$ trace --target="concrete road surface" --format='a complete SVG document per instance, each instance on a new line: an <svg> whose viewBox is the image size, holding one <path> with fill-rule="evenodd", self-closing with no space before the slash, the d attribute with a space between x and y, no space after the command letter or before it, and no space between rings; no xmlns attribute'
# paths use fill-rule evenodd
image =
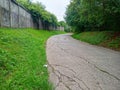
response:
<svg viewBox="0 0 120 90"><path fill-rule="evenodd" d="M115 51L111 50L105 48L92 45L73 39L70 35L71 34L66 34L64 35L60 35L54 36L49 39L47 43L47 52L48 66L50 74L50 81L53 83L54 87L55 90L120 90L120 52Z"/></svg>

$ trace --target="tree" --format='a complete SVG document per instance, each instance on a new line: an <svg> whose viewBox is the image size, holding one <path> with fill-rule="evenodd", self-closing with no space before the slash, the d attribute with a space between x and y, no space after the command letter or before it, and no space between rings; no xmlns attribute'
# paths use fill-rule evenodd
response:
<svg viewBox="0 0 120 90"><path fill-rule="evenodd" d="M58 23L58 27L59 26L65 27L66 25L67 24L63 21L59 21Z"/></svg>
<svg viewBox="0 0 120 90"><path fill-rule="evenodd" d="M120 18L120 0L71 0L70 4L68 6L66 11L66 15L65 19L68 25L72 27L72 29L73 29L77 32L82 32L88 30L116 30L114 29L119 30L119 28L120 22L119 24Z"/></svg>

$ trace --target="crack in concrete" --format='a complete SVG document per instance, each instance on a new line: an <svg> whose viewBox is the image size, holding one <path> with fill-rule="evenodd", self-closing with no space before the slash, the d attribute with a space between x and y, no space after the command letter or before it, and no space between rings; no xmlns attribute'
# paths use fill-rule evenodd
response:
<svg viewBox="0 0 120 90"><path fill-rule="evenodd" d="M62 81L61 78L61 76L57 75L54 68L51 66L51 63L50 65L48 61L48 66L52 69L52 73L54 73L57 77L59 81L58 82L55 87L56 89ZM51 73L51 72L50 71L50 73Z"/></svg>
<svg viewBox="0 0 120 90"><path fill-rule="evenodd" d="M64 84L66 83L62 82L62 77L61 79L62 76L60 72L54 69L54 67L50 64L48 62L49 67L53 70L52 71L57 77L59 81L55 87L55 90L58 86L59 88L60 83L64 83L63 84L68 90L72 90L66 85ZM56 74L57 71L60 75L60 76Z"/></svg>
<svg viewBox="0 0 120 90"><path fill-rule="evenodd" d="M84 60L88 63L92 65L98 70L109 75L119 81L120 81L120 79L114 75L100 68L94 64L90 63L87 59L83 57L77 56L78 57Z"/></svg>
<svg viewBox="0 0 120 90"><path fill-rule="evenodd" d="M97 69L102 72L107 74L119 81L120 81L120 78L119 78L116 76L106 71L101 69L94 64L90 63L85 57L76 56L76 57L81 58L81 59L86 61L88 63L92 65ZM75 56L70 53L71 52L66 52L68 51L62 48L63 47L58 46L61 50L68 54L68 53L73 56Z"/></svg>
<svg viewBox="0 0 120 90"><path fill-rule="evenodd" d="M62 77L66 77L69 81L77 83L79 88L83 90L84 90L77 81L76 81L72 78L68 76L61 73L60 71L56 70L55 69L51 64L47 64L50 65L48 66L52 68L52 72L57 76L59 81L55 87L56 88L61 84L59 83L63 83L63 84L68 90L72 90L71 89L67 84L62 81ZM57 71L59 74L58 76L56 73ZM60 75L60 76L59 77L59 75Z"/></svg>
<svg viewBox="0 0 120 90"><path fill-rule="evenodd" d="M82 88L80 89L85 90L80 86L81 85L77 82L72 78L68 76L61 73L60 71L56 70L61 76L68 78L69 81L77 83L79 88Z"/></svg>
<svg viewBox="0 0 120 90"><path fill-rule="evenodd" d="M75 74L77 73L72 69L66 66L54 64L50 64L53 66L57 66L60 67L65 68L71 71Z"/></svg>
<svg viewBox="0 0 120 90"><path fill-rule="evenodd" d="M62 90L66 89L69 90L77 89L81 90L85 90L96 89L94 88L101 90L105 88L106 89L110 89L112 90L116 88L119 88L119 83L120 79L119 77L119 73L112 73L116 71L113 70L119 69L119 65L117 64L116 63L118 58L115 59L115 61L107 64L107 60L109 60L109 58L105 59L105 62L105 63L101 61L100 63L98 60L101 60L100 54L101 56L103 55L101 51L99 53L99 49L98 49L98 53L94 54L96 51L91 52L92 54L85 57L85 55L89 54L90 52L88 51L88 53L86 47L82 48L81 45L79 48L79 43L77 46L77 43L73 44L71 44L72 39L69 43L65 41L63 41L61 37L57 38L55 36L55 41L53 38L52 42L49 42L49 47L46 47L49 49L48 54L48 58L49 58L51 63L49 64L48 62L48 66L52 69L50 69L51 81L53 80L53 82L55 85L55 90L58 89L63 88ZM105 66L106 64L108 65L110 64L112 68L112 65L113 67L113 69L111 70L109 69L110 65L109 67ZM90 61L92 55L97 55L93 58L94 61L93 61ZM81 51L77 51L80 50L78 49L85 50L86 54ZM77 68L80 68L81 71L77 70ZM108 55L109 53L106 52L106 55ZM65 58L66 59L65 64L64 62ZM92 50L97 50L97 49L92 48L94 49ZM82 71L82 69L84 70L85 68L85 71ZM88 50L89 50L90 46L89 48L88 46ZM112 55L114 56L114 54L110 54ZM75 62L73 61L71 60L75 60ZM57 62L55 61L60 60ZM95 62L94 63L95 60L96 60L97 61ZM78 52L77 53L77 54L74 53ZM102 59L103 60L104 62L104 59ZM53 63L56 62L55 64ZM117 66L114 65L116 64ZM73 66L76 65L78 66ZM112 81L114 82L110 82L111 81ZM111 86L108 85L110 84ZM110 57L112 57L111 55ZM60 66L59 64L60 62ZM64 64L62 64L63 62ZM111 64L113 63L113 65ZM111 84L113 83L113 85ZM91 50L93 49L90 49ZM111 59L110 60L111 62ZM104 66L101 66L102 65Z"/></svg>
<svg viewBox="0 0 120 90"><path fill-rule="evenodd" d="M73 77L81 82L85 85L88 90L90 90L90 89L83 80L80 79L74 75Z"/></svg>
<svg viewBox="0 0 120 90"><path fill-rule="evenodd" d="M109 75L113 77L119 81L120 81L120 79L114 75L106 71L101 69L95 65L94 64L95 68L96 68L100 71Z"/></svg>

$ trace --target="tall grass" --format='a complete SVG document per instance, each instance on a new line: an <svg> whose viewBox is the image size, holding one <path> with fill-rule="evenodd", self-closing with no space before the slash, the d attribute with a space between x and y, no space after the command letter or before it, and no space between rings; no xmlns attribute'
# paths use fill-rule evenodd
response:
<svg viewBox="0 0 120 90"><path fill-rule="evenodd" d="M39 30L41 31L30 29L5 29L1 28L0 31L0 90L50 90L52 89L52 85L49 83L48 79L48 75L47 68L43 67L43 65L47 63L46 60L46 56L45 45L48 38L53 35L59 34L62 32L56 31L50 31L52 32L47 31Z"/></svg>
<svg viewBox="0 0 120 90"><path fill-rule="evenodd" d="M120 32L108 31L103 31L101 32L97 31L95 32L85 32L77 34L72 35L73 38L83 41L87 42L91 44L103 46L109 48L115 49L116 50L120 50Z"/></svg>

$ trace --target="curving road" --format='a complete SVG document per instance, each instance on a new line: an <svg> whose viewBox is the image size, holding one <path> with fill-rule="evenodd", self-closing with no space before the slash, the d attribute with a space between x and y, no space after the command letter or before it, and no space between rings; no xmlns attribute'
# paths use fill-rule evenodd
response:
<svg viewBox="0 0 120 90"><path fill-rule="evenodd" d="M70 35L71 34L66 34L62 35L57 35L50 38L47 42L47 56L49 69L50 75L50 80L54 85L54 89L57 90L120 90L120 52L115 51L111 50L105 48L92 45L73 39Z"/></svg>

